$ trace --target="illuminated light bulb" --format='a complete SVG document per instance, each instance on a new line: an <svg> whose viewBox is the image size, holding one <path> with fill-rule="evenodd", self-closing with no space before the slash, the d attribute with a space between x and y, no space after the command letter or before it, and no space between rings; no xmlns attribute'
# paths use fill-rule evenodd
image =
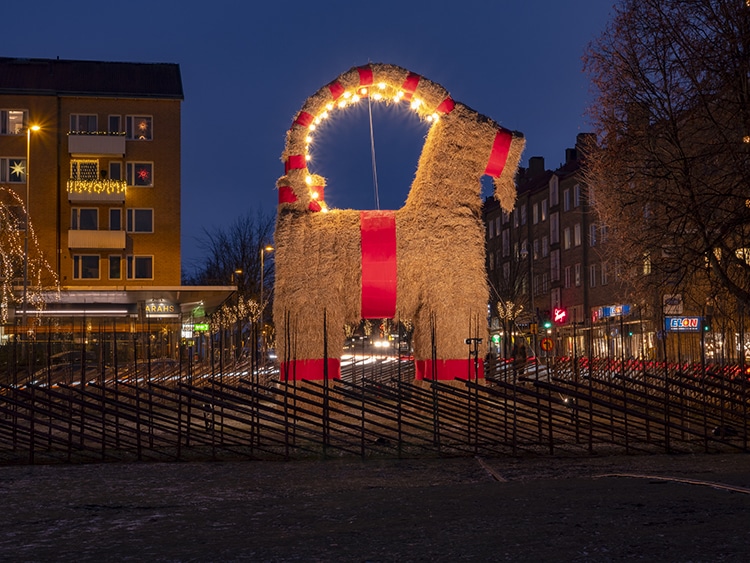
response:
<svg viewBox="0 0 750 563"><path fill-rule="evenodd" d="M316 129L316 125L314 123L310 125L309 128L310 131L314 131Z"/></svg>
<svg viewBox="0 0 750 563"><path fill-rule="evenodd" d="M305 142L308 144L310 144L311 143L313 139L311 135L310 137L309 135L305 138Z"/></svg>
<svg viewBox="0 0 750 563"><path fill-rule="evenodd" d="M360 101L360 97L358 95L354 95L351 100L353 104L357 102Z"/></svg>
<svg viewBox="0 0 750 563"><path fill-rule="evenodd" d="M380 90L384 90L386 87L386 83L382 82L380 82L379 84L378 82L378 87Z"/></svg>
<svg viewBox="0 0 750 563"><path fill-rule="evenodd" d="M383 96L379 93L375 93L373 96L373 100L374 99L377 101L381 100Z"/></svg>
<svg viewBox="0 0 750 563"><path fill-rule="evenodd" d="M748 144L750 143L750 135L747 135L743 137L743 143ZM750 0L747 1L750 2Z"/></svg>
<svg viewBox="0 0 750 563"><path fill-rule="evenodd" d="M329 112L330 111L334 108L334 104L331 102L330 102L326 104L326 107Z"/></svg>
<svg viewBox="0 0 750 563"><path fill-rule="evenodd" d="M311 185L313 181L313 180L312 176L308 176L310 175L306 176L305 181L307 185Z"/></svg>
<svg viewBox="0 0 750 563"><path fill-rule="evenodd" d="M439 121L440 118L438 114L437 113L433 113L431 117L432 117L433 121L435 122Z"/></svg>
<svg viewBox="0 0 750 563"><path fill-rule="evenodd" d="M415 110L417 110L420 106L422 102L418 99L414 99L411 103L411 108Z"/></svg>
<svg viewBox="0 0 750 563"><path fill-rule="evenodd" d="M431 115L429 115L425 118L428 122L432 122L433 120L433 116Z"/></svg>
<svg viewBox="0 0 750 563"><path fill-rule="evenodd" d="M329 117L329 115L328 111L324 111L321 115L320 117L323 119L325 119Z"/></svg>
<svg viewBox="0 0 750 563"><path fill-rule="evenodd" d="M314 122L316 125L320 123L321 119L319 116L314 118Z"/></svg>
<svg viewBox="0 0 750 563"><path fill-rule="evenodd" d="M309 162L311 160L311 156L310 154L306 154L305 156L305 160Z"/></svg>
<svg viewBox="0 0 750 563"><path fill-rule="evenodd" d="M338 106L339 108L343 108L346 107L347 103L346 100L340 100L342 101L338 102Z"/></svg>
<svg viewBox="0 0 750 563"><path fill-rule="evenodd" d="M312 199L317 200L319 197L319 193L317 191L313 191L311 195Z"/></svg>
<svg viewBox="0 0 750 563"><path fill-rule="evenodd" d="M364 87L359 90L359 91L361 95L366 95L368 91L369 90L365 87Z"/></svg>
<svg viewBox="0 0 750 563"><path fill-rule="evenodd" d="M329 210L326 205L322 203L321 206L321 212L326 213L329 211Z"/></svg>
<svg viewBox="0 0 750 563"><path fill-rule="evenodd" d="M344 91L343 97L346 99L350 98L352 95L352 93L348 91L346 91L345 93Z"/></svg>
<svg viewBox="0 0 750 563"><path fill-rule="evenodd" d="M402 98L404 96L404 92L399 90L396 95L397 98Z"/></svg>

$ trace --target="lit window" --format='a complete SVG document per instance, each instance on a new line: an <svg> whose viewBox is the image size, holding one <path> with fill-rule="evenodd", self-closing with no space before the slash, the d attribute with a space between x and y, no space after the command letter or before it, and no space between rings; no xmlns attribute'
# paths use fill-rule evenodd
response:
<svg viewBox="0 0 750 563"><path fill-rule="evenodd" d="M8 158L0 158L0 182L15 183L26 183L26 159L18 157L10 157Z"/></svg>
<svg viewBox="0 0 750 563"><path fill-rule="evenodd" d="M71 160L71 180L84 180L93 181L97 180L99 175L98 168L98 160Z"/></svg>
<svg viewBox="0 0 750 563"><path fill-rule="evenodd" d="M153 163L135 162L128 162L126 165L126 178L128 186L139 187L153 187Z"/></svg>
<svg viewBox="0 0 750 563"><path fill-rule="evenodd" d="M128 115L126 118L126 139L131 140L152 140L152 116L142 116Z"/></svg>
<svg viewBox="0 0 750 563"><path fill-rule="evenodd" d="M577 222L574 226L574 246L580 246L581 244L581 224Z"/></svg>
<svg viewBox="0 0 750 563"><path fill-rule="evenodd" d="M26 110L21 110L5 109L0 111L0 134L5 135L20 135L25 133L26 125L28 121L28 114Z"/></svg>

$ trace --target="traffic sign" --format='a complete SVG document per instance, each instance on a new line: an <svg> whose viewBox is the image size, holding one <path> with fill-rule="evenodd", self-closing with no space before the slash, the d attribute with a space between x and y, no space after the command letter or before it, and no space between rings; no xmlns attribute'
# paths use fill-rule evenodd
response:
<svg viewBox="0 0 750 563"><path fill-rule="evenodd" d="M541 340L540 345L541 349L546 352L548 352L552 350L554 346L553 340L550 338L546 337Z"/></svg>

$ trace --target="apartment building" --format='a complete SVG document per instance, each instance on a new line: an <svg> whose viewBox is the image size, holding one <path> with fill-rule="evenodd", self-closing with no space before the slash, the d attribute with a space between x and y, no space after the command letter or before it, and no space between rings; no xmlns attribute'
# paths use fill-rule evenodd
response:
<svg viewBox="0 0 750 563"><path fill-rule="evenodd" d="M491 289L489 313L491 334L497 355L506 355L513 337L524 338L537 355L563 356L621 356L623 352L630 356L644 347L644 341L653 345L653 330L644 336L642 319L635 318L635 305L626 299L624 289L617 276L617 266L607 250L608 240L607 226L600 223L593 210L594 190L590 190L584 181L582 151L587 135L579 134L575 147L565 150L565 160L556 170L547 170L542 157L530 157L528 168L520 170L517 180L518 197L514 211L505 213L491 197L485 201L484 212L486 225L487 271ZM543 338L551 349L543 350L541 344Z"/></svg>
<svg viewBox="0 0 750 563"><path fill-rule="evenodd" d="M6 333L17 330L22 334L43 330L47 318L88 320L79 331L89 330L91 319L112 321L131 333L152 322L170 341L163 353L171 355L180 336L180 325L187 318L199 317L226 298L230 288L181 287L180 211L181 199L181 105L184 98L180 70L177 64L0 58L0 188L5 189L6 205L15 206L21 231L27 215L31 228L25 232L24 288L20 288L20 274L15 271L14 289L25 294L24 302L7 312Z"/></svg>

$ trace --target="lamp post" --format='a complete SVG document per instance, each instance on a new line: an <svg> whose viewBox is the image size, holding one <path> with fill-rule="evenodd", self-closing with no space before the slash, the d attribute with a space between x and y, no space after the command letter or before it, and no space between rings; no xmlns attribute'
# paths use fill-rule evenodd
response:
<svg viewBox="0 0 750 563"><path fill-rule="evenodd" d="M260 293L259 302L260 311L259 318L260 322L261 354L261 360L260 365L265 366L265 349L264 326L264 310L265 306L264 301L264 257L266 252L273 252L275 247L269 245L260 248Z"/></svg>
<svg viewBox="0 0 750 563"><path fill-rule="evenodd" d="M31 131L37 131L41 128L37 125L27 126L26 161L26 179L25 218L24 243L24 262L22 300L22 319L23 329L27 331L27 307L28 275L28 245L30 216L29 212L30 204L30 151Z"/></svg>

